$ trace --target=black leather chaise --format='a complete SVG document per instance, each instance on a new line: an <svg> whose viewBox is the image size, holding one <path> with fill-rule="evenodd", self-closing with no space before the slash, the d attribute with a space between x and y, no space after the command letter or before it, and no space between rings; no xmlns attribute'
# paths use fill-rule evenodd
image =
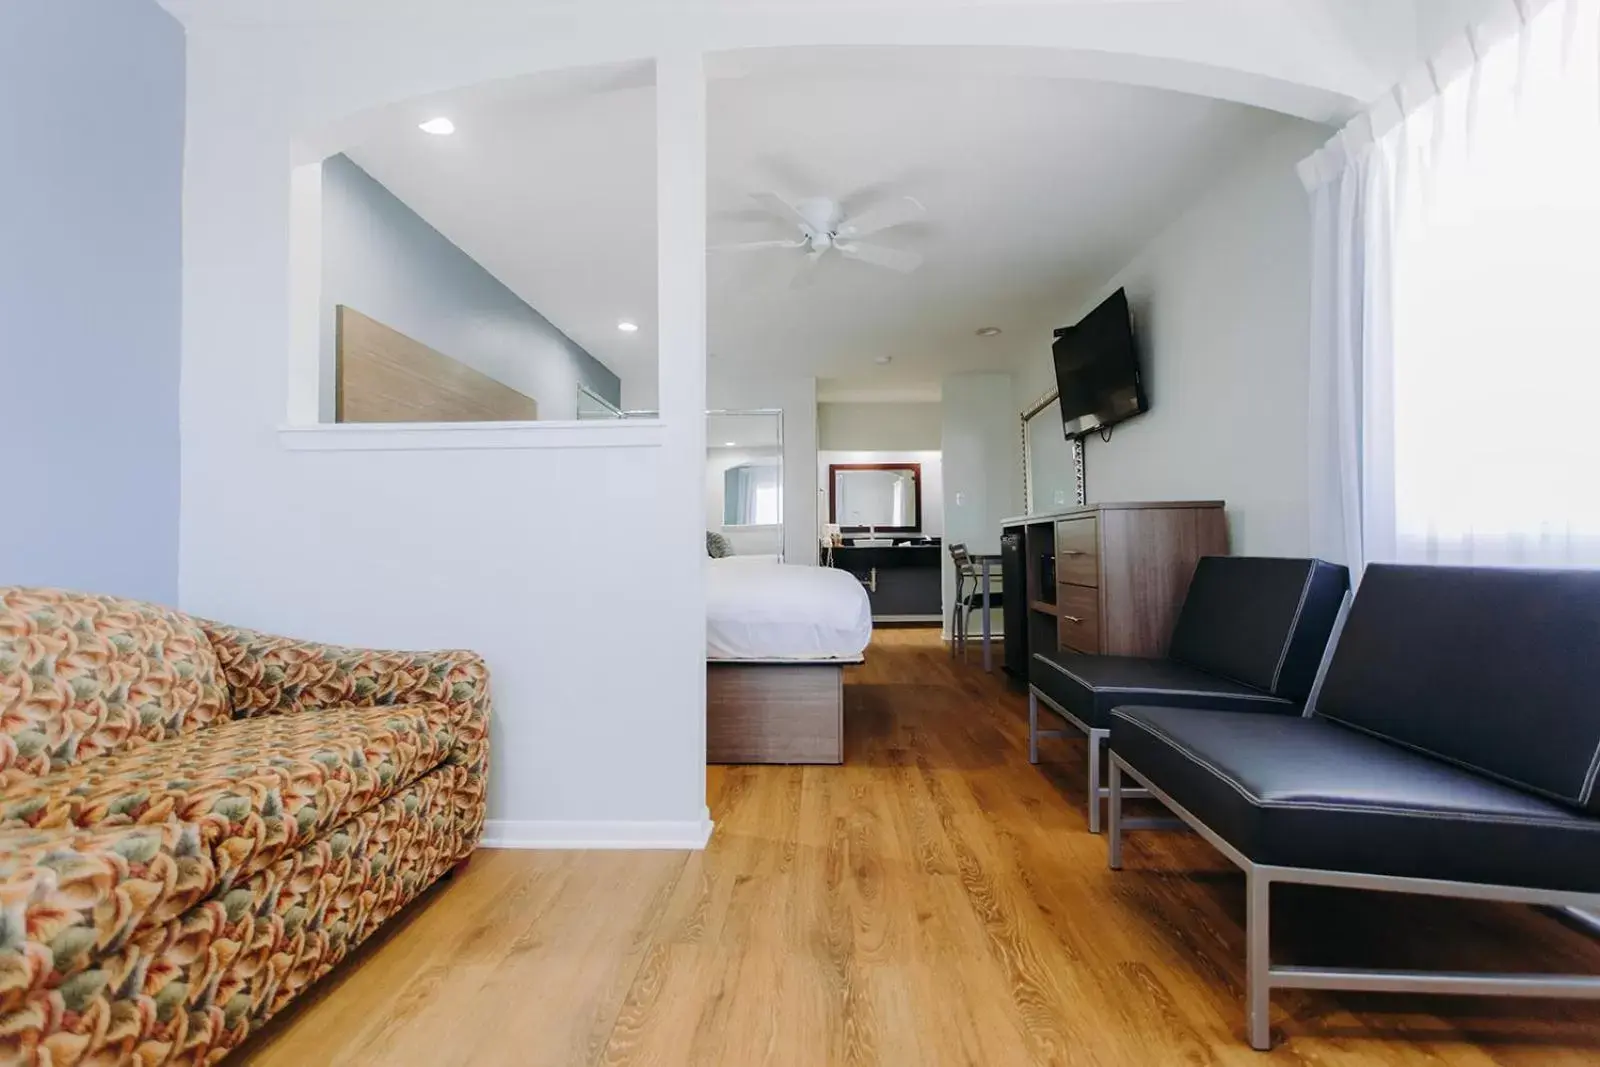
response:
<svg viewBox="0 0 1600 1067"><path fill-rule="evenodd" d="M1124 775L1135 779L1247 873L1247 1013L1250 1044L1269 1048L1269 994L1274 987L1495 995L1600 997L1600 976L1382 971L1270 965L1269 896L1273 882L1293 882L1597 909L1600 898L1600 572L1373 565L1368 568L1307 717L1260 716L1228 711L1127 705L1112 712L1108 846L1113 870L1122 866Z"/></svg>
<svg viewBox="0 0 1600 1067"><path fill-rule="evenodd" d="M1067 652L1036 652L1029 667L1030 762L1038 763L1038 739L1064 736L1064 731L1039 729L1040 702L1088 736L1088 819L1090 832L1100 832L1101 801L1108 793L1101 785L1102 747L1107 737L1112 709L1123 704L1227 708L1298 715L1310 691L1350 587L1347 568L1312 559L1218 556L1199 560L1176 623L1166 660Z"/></svg>

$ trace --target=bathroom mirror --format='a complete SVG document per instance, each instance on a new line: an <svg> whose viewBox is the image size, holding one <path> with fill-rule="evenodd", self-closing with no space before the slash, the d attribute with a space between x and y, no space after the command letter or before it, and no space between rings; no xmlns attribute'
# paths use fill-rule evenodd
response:
<svg viewBox="0 0 1600 1067"><path fill-rule="evenodd" d="M889 463L885 464L833 464L829 466L829 522L838 525L845 532L873 530L897 533L919 533L922 529L920 463Z"/></svg>

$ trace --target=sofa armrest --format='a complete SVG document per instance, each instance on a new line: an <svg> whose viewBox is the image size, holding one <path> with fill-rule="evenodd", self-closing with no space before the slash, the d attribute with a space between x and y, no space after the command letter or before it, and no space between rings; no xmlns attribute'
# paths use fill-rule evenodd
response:
<svg viewBox="0 0 1600 1067"><path fill-rule="evenodd" d="M457 712L454 720L459 728L487 721L489 702L488 669L480 655L462 650L412 652L375 650L331 645L270 635L243 628L202 621L201 625L218 654L228 688L234 719L268 714L291 713L341 706L383 706L432 702L448 704Z"/></svg>
<svg viewBox="0 0 1600 1067"><path fill-rule="evenodd" d="M452 802L466 854L480 837L485 814L489 755L490 694L487 664L478 654L461 650L426 652L380 651L297 640L202 620L200 624L217 652L228 689L233 718L312 711L343 706L378 706L433 702L449 705L454 734L446 761L454 778Z"/></svg>

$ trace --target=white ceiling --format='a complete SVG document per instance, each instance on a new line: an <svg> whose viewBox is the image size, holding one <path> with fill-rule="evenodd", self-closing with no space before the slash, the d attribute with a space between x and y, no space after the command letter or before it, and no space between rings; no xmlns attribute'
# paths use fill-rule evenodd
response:
<svg viewBox="0 0 1600 1067"><path fill-rule="evenodd" d="M841 198L849 212L893 195L912 195L928 208L924 221L876 234L871 240L922 253L926 264L907 276L830 256L821 263L813 284L799 291L787 287L798 252L713 253L709 267L710 348L721 361L819 377L822 396L927 385L952 372L1002 368L1023 345L1048 346L1051 331L1250 146L1292 120L1232 104L1156 90L1064 79L836 70L829 77L793 66L713 86L708 117L711 242L791 235L795 231L748 212L751 192ZM978 338L974 331L991 324L1005 330L999 338Z"/></svg>
<svg viewBox="0 0 1600 1067"><path fill-rule="evenodd" d="M347 155L481 265L620 376L653 375L655 364L655 201L653 88L622 83L620 87L468 99L446 108L457 130L446 138L423 134L408 114L345 151ZM630 335L616 329L624 319L641 327Z"/></svg>
<svg viewBox="0 0 1600 1067"><path fill-rule="evenodd" d="M1234 104L1159 90L1070 79L908 68L884 70L831 53L786 52L741 61L738 76L711 82L708 92L710 242L792 236L795 231L756 212L749 194L770 190L792 197L828 195L859 209L881 196L912 195L927 206L926 220L875 238L925 255L924 268L906 276L829 256L808 289L788 288L795 252L714 253L708 266L711 373L785 373L819 377L822 396L926 395L946 373L1002 367L1023 348L1048 345L1049 331L1253 144L1296 120ZM361 166L624 379L654 379L655 319L653 90L627 86L534 99L503 98L462 104L452 138L431 137L400 121L347 151ZM1002 338L979 340L973 331L988 324L1003 327ZM616 331L623 317L641 325L634 335ZM629 404L655 390L630 389Z"/></svg>

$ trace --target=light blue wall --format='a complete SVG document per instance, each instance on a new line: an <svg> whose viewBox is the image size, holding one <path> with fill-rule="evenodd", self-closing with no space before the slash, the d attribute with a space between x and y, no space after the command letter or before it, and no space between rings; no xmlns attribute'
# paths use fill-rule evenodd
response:
<svg viewBox="0 0 1600 1067"><path fill-rule="evenodd" d="M179 495L179 393L181 289L181 205L184 132L184 36L180 25L150 0L3 0L0 4L0 103L5 129L0 156L0 427L0 458L7 468L0 522L0 584L49 584L174 603L177 595Z"/></svg>
<svg viewBox="0 0 1600 1067"><path fill-rule="evenodd" d="M1000 373L968 373L946 376L941 383L941 437L945 544L964 543L974 554L998 554L1002 519L1021 514L1021 452L1012 376ZM948 621L955 598L953 567L943 568L944 617ZM998 630L1002 613L995 610L991 624ZM980 618L973 616L974 628L982 624Z"/></svg>
<svg viewBox="0 0 1600 1067"><path fill-rule="evenodd" d="M335 307L343 304L537 399L540 419L569 420L575 418L579 382L620 407L620 379L348 158L337 154L324 162L322 174L322 419L332 421L335 371Z"/></svg>

